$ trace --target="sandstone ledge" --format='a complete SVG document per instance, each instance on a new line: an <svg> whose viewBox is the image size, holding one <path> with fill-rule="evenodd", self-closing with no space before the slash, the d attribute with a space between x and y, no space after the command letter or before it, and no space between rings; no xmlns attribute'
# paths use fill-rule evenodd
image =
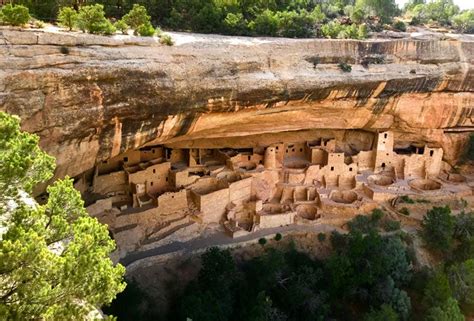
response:
<svg viewBox="0 0 474 321"><path fill-rule="evenodd" d="M444 147L447 162L455 163L470 132L473 128L474 86L474 43L470 37L414 37L365 41L347 40L257 38L172 34L178 43L170 48L160 44L157 39L125 36L106 37L72 33L0 28L0 109L19 115L23 118L23 128L41 135L41 145L58 159L57 175L77 175L93 167L95 163L129 149L152 143L167 144L171 146L246 147L320 133L339 137L351 135L363 143L368 132L390 129L396 133L397 141L418 141ZM352 73L343 73L337 65L341 62L352 64ZM351 150L348 143L340 148Z"/></svg>

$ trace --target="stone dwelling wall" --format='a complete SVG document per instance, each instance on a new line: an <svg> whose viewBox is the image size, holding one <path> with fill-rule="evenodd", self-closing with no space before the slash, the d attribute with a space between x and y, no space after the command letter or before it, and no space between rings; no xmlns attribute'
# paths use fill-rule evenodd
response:
<svg viewBox="0 0 474 321"><path fill-rule="evenodd" d="M353 157L354 162L357 164L359 170L362 171L369 170L373 170L375 165L375 152L371 150L372 151L360 151L357 155Z"/></svg>
<svg viewBox="0 0 474 321"><path fill-rule="evenodd" d="M354 163L347 165L344 162L344 153L330 153L328 159L328 164L321 169L318 173L318 180L325 182L326 187L331 188L341 187L346 188L350 188L350 184L353 188L355 185L355 177L358 171L357 165ZM351 184L347 183L351 181Z"/></svg>
<svg viewBox="0 0 474 321"><path fill-rule="evenodd" d="M164 157L164 154L163 147L159 146L157 147L153 147L149 149L144 149L140 150L140 161L142 162L146 162L155 159Z"/></svg>
<svg viewBox="0 0 474 321"><path fill-rule="evenodd" d="M202 195L195 194L199 200L197 205L199 205L198 209L200 210L202 216L203 223L219 223L223 218L226 211L226 207L229 202L229 188L218 190L208 194Z"/></svg>
<svg viewBox="0 0 474 321"><path fill-rule="evenodd" d="M169 177L169 181L171 186L173 186L178 189L181 188L185 187L194 183L200 178L198 175L190 175L188 170L185 170L181 171L171 171Z"/></svg>
<svg viewBox="0 0 474 321"><path fill-rule="evenodd" d="M425 172L424 155L418 154L413 154L411 155L404 155L402 156L404 160L404 179L408 179L423 178L425 177Z"/></svg>
<svg viewBox="0 0 474 321"><path fill-rule="evenodd" d="M233 202L233 203L237 204L241 203L250 199L252 194L252 180L253 180L251 177L244 179L229 184L229 202Z"/></svg>
<svg viewBox="0 0 474 321"><path fill-rule="evenodd" d="M186 162L187 151L183 149L171 149L169 152L167 160L172 163Z"/></svg>
<svg viewBox="0 0 474 321"><path fill-rule="evenodd" d="M393 148L394 144L394 137L392 132L383 132L378 134L376 141L376 146L375 151L376 153L375 158L375 162L374 167L375 171L388 167L393 167L395 164Z"/></svg>
<svg viewBox="0 0 474 321"><path fill-rule="evenodd" d="M125 171L116 171L118 172L113 172L109 174L99 175L94 177L93 184L93 192L99 194L105 195L109 193L123 191L127 190L127 176Z"/></svg>
<svg viewBox="0 0 474 321"><path fill-rule="evenodd" d="M166 162L147 167L146 169L129 174L128 178L130 184L145 184L147 193L153 195L166 191L169 187L169 180L168 176L171 168L171 162Z"/></svg>
<svg viewBox="0 0 474 321"><path fill-rule="evenodd" d="M442 167L443 149L441 148L432 148L426 147L424 152L425 162L425 170L428 177L435 177L439 176Z"/></svg>
<svg viewBox="0 0 474 321"><path fill-rule="evenodd" d="M309 150L311 151L311 156L310 160L312 164L320 165L321 166L325 166L328 162L328 152L318 147L313 147Z"/></svg>
<svg viewBox="0 0 474 321"><path fill-rule="evenodd" d="M258 224L259 228L271 228L288 225L293 224L296 214L296 212L284 212L286 213L274 214L256 214L256 221Z"/></svg>
<svg viewBox="0 0 474 321"><path fill-rule="evenodd" d="M140 151L134 150L130 150L126 152L111 158L108 160L100 162L97 166L99 174L108 173L115 171L118 171L122 169L123 165L128 166L132 166L140 163Z"/></svg>
<svg viewBox="0 0 474 321"><path fill-rule="evenodd" d="M291 143L286 145L285 152L285 157L293 157L306 158L307 153L306 149L307 147L306 143Z"/></svg>
<svg viewBox="0 0 474 321"><path fill-rule="evenodd" d="M174 193L170 192L161 195L157 198L158 206L158 211L160 215L165 215L188 209L187 191L183 189L183 190Z"/></svg>

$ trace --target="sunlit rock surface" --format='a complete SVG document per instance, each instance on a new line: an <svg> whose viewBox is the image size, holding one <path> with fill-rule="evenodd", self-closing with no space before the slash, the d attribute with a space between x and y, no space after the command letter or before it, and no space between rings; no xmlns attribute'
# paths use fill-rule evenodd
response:
<svg viewBox="0 0 474 321"><path fill-rule="evenodd" d="M369 148L372 142L372 131L393 130L397 144L421 142L444 148L444 160L452 165L456 162L474 125L474 41L467 37L430 37L361 41L345 40L250 38L173 34L177 44L171 47L160 45L156 39L124 36L106 37L69 33L0 29L0 109L21 116L23 129L37 133L45 150L57 158L57 176L69 175L74 176L94 167L96 163L130 149L149 144L164 144L171 147L204 148L263 146L280 141L302 141L324 135L338 138L339 148L347 152ZM343 72L337 65L342 62L350 64L353 72Z"/></svg>

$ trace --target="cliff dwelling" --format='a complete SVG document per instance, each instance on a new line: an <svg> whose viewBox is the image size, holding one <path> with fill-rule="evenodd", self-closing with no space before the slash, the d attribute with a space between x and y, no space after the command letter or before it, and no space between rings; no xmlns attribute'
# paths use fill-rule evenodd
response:
<svg viewBox="0 0 474 321"><path fill-rule="evenodd" d="M133 251L146 249L182 230L193 228L199 230L207 228L219 229L231 237L240 237L264 229L269 229L295 224L316 224L323 222L340 225L356 215L367 213L379 206L381 202L391 201L405 195L429 197L443 197L447 195L461 197L471 195L471 189L459 174L448 174L442 148L421 144L397 149L393 131L384 131L373 134L372 146L366 150L353 151L351 155L341 150L335 138L316 137L309 141L273 143L269 145L247 148L175 148L159 145L129 151L97 164L92 175L84 175L75 181L89 203L88 211L108 225L119 247L121 256Z"/></svg>

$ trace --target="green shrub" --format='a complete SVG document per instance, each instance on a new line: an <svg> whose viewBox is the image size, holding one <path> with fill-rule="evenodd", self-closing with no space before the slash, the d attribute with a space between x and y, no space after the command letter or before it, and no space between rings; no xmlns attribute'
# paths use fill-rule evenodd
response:
<svg viewBox="0 0 474 321"><path fill-rule="evenodd" d="M0 14L0 22L3 24L15 26L21 26L27 24L30 19L29 9L22 5L15 5L7 4L1 7Z"/></svg>
<svg viewBox="0 0 474 321"><path fill-rule="evenodd" d="M264 238L260 238L258 241L259 244L263 246L263 244L264 246L267 242L266 238L262 237Z"/></svg>
<svg viewBox="0 0 474 321"><path fill-rule="evenodd" d="M143 36L151 36L150 34L153 27L152 27L150 18L145 7L138 4L134 4L133 7L122 19L128 26L134 30L134 34L137 35L139 34ZM154 35L154 28L153 33Z"/></svg>
<svg viewBox="0 0 474 321"><path fill-rule="evenodd" d="M404 207L400 209L399 212L404 215L408 216L410 215L410 211L409 210L407 207Z"/></svg>
<svg viewBox="0 0 474 321"><path fill-rule="evenodd" d="M156 31L150 22L148 22L146 23L141 25L134 31L136 32L141 36L148 37L150 37L154 36Z"/></svg>
<svg viewBox="0 0 474 321"><path fill-rule="evenodd" d="M160 43L163 44L167 45L168 46L172 46L174 43L171 36L167 34L164 34L160 36Z"/></svg>
<svg viewBox="0 0 474 321"><path fill-rule="evenodd" d="M116 21L114 25L116 29L122 33L122 34L126 35L128 32L129 27L126 22L122 19L121 19L117 21Z"/></svg>
<svg viewBox="0 0 474 321"><path fill-rule="evenodd" d="M357 35L358 39L364 39L368 38L368 28L366 24L360 24L358 28L358 33Z"/></svg>
<svg viewBox="0 0 474 321"><path fill-rule="evenodd" d="M224 20L224 24L225 32L229 34L240 35L246 34L248 22L247 21L244 17L242 13L238 13L236 14L232 13L228 13Z"/></svg>
<svg viewBox="0 0 474 321"><path fill-rule="evenodd" d="M399 221L391 220L386 220L384 223L383 227L386 232L395 231L400 229L401 225Z"/></svg>
<svg viewBox="0 0 474 321"><path fill-rule="evenodd" d="M398 20L394 22L392 26L393 26L393 28L399 31L405 32L406 30L406 24L402 21Z"/></svg>
<svg viewBox="0 0 474 321"><path fill-rule="evenodd" d="M338 64L338 67L344 72L351 72L352 70L352 69L351 65L348 64L344 62L342 62Z"/></svg>
<svg viewBox="0 0 474 321"><path fill-rule="evenodd" d="M261 14L257 15L253 21L249 23L249 28L253 31L258 35L276 36L278 32L280 25L280 18L278 14L272 11L267 9L262 12Z"/></svg>
<svg viewBox="0 0 474 321"><path fill-rule="evenodd" d="M34 27L38 29L43 29L45 27L45 23L43 21L39 20L35 20L34 23Z"/></svg>
<svg viewBox="0 0 474 321"><path fill-rule="evenodd" d="M100 28L101 28L101 32L100 33L107 35L111 35L115 33L116 32L116 28L115 27L110 20L106 19L103 24L102 24Z"/></svg>
<svg viewBox="0 0 474 321"><path fill-rule="evenodd" d="M317 237L318 237L319 242L324 242L326 239L326 234L322 232L320 232Z"/></svg>
<svg viewBox="0 0 474 321"><path fill-rule="evenodd" d="M407 195L404 195L400 197L400 203L413 204L416 202Z"/></svg>
<svg viewBox="0 0 474 321"><path fill-rule="evenodd" d="M455 218L451 214L450 207L446 206L444 207L434 207L430 210L427 213L423 218L421 235L428 246L433 249L443 251L445 253L451 249L454 239L455 223Z"/></svg>
<svg viewBox="0 0 474 321"><path fill-rule="evenodd" d="M280 13L279 17L280 21L281 35L285 37L297 38L310 37L313 35L313 27L315 23L315 18L309 13L304 9L299 12L293 11L284 11Z"/></svg>
<svg viewBox="0 0 474 321"><path fill-rule="evenodd" d="M459 14L452 17L452 23L454 28L456 28L459 32L466 33L474 33L474 9L468 9L470 10L465 10L463 11Z"/></svg>
<svg viewBox="0 0 474 321"><path fill-rule="evenodd" d="M75 26L77 22L78 18L78 14L76 10L75 10L71 7L62 7L59 11L57 19L60 26L62 26L68 28L70 32Z"/></svg>
<svg viewBox="0 0 474 321"><path fill-rule="evenodd" d="M80 8L77 19L77 27L84 32L88 31L87 32L95 34L111 34L115 32L115 28L109 20L105 18L104 7L100 4L94 4L96 5L83 6Z"/></svg>
<svg viewBox="0 0 474 321"><path fill-rule="evenodd" d="M321 26L321 31L322 35L326 38L336 39L341 32L344 28L344 26L338 21L332 21L328 23Z"/></svg>
<svg viewBox="0 0 474 321"><path fill-rule="evenodd" d="M376 223L382 219L384 217L385 213L380 209L375 209L371 212L370 217L371 221L375 223Z"/></svg>
<svg viewBox="0 0 474 321"><path fill-rule="evenodd" d="M274 238L276 241L280 241L282 239L282 235L279 233L277 233Z"/></svg>

